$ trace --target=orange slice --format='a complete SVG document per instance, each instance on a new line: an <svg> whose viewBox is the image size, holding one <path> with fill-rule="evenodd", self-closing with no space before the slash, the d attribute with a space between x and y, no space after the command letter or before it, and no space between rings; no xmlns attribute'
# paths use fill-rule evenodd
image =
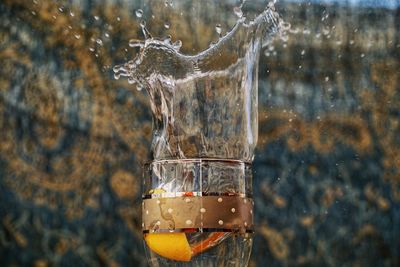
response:
<svg viewBox="0 0 400 267"><path fill-rule="evenodd" d="M188 241L185 233L151 233L145 235L144 238L146 242L148 247L154 252L161 256L171 260L180 261L190 261L192 257L192 252ZM149 194L158 194L166 192L161 188L158 188L150 190Z"/></svg>
<svg viewBox="0 0 400 267"><path fill-rule="evenodd" d="M165 258L177 261L190 261L192 257L192 251L189 244L185 233L151 233L144 236L145 240L148 246L152 251Z"/></svg>
<svg viewBox="0 0 400 267"><path fill-rule="evenodd" d="M191 260L193 256L197 255L213 247L220 242L226 233L217 232L211 234L207 239L200 242L194 245L192 249L190 246L185 233L153 233L145 234L144 237L146 243L150 250L159 255L170 260L181 261L187 262ZM160 194L166 191L162 189L153 189L155 190L150 190L149 194ZM193 192L188 192L184 195L193 195Z"/></svg>

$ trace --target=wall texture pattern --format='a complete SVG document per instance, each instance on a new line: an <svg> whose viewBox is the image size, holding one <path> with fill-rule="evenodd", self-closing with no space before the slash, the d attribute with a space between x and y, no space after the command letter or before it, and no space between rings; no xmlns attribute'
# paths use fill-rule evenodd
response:
<svg viewBox="0 0 400 267"><path fill-rule="evenodd" d="M130 38L140 38L140 32L130 27L138 23L134 15L135 6L119 1L98 2L86 0L79 3L48 1L2 0L0 7L0 266L146 266L140 229L140 200L141 166L149 157L151 118L145 93L132 90L126 82L114 80L110 67L133 56L127 45ZM292 24L289 40L278 40L267 47L260 63L260 136L255 166L255 198L257 231L250 266L400 266L400 33L400 10L379 8L351 8L347 6L316 4L290 4L283 1L276 6L284 19ZM190 34L192 28L181 26L179 31ZM204 35L214 35L214 30L204 29Z"/></svg>

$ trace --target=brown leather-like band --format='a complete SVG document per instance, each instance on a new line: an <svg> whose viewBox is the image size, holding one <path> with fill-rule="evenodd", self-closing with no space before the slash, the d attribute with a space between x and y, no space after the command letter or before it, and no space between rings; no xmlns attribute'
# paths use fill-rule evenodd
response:
<svg viewBox="0 0 400 267"><path fill-rule="evenodd" d="M144 232L157 232L198 231L205 229L216 231L231 231L243 233L253 231L253 208L254 204L252 199L236 195L232 196L187 196L175 197L153 198L143 200L143 222L142 226Z"/></svg>

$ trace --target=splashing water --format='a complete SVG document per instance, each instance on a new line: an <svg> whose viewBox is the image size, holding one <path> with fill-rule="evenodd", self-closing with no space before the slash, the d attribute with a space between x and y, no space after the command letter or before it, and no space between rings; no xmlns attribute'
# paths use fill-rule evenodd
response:
<svg viewBox="0 0 400 267"><path fill-rule="evenodd" d="M207 49L195 55L189 55L181 53L182 42L169 36L164 39L152 38L144 20L140 24L145 40L130 39L129 46L140 48L139 52L135 58L122 65L118 65L113 68L115 78L126 77L130 84L135 84L138 90L145 88L150 98L150 105L153 115L153 131L152 152L154 160L171 159L207 158L239 161L249 163L253 160L258 134L258 61L261 48L269 44L274 34L285 35L281 30L285 25L276 12L273 5L269 5L262 13L252 20L247 19L240 7L232 10L238 20L231 30L222 35L222 28L220 24L215 25L215 30L219 37L218 41ZM247 232L233 233L222 231L209 233L202 230L197 232L192 229L190 233L173 233L167 236L154 234L145 236L146 242L151 251L160 255L150 257L155 266L214 266L216 258L223 260L225 266L227 261L236 262L233 266L245 266L249 258L252 241L251 235ZM201 192L229 192L233 194L248 194L244 181L251 184L251 177L243 173L236 187L227 174L231 167L211 171L208 175L211 186L208 190L205 182ZM155 190L163 190L168 187L168 192L180 191L177 184L192 185L193 181L186 181L188 169L184 168L178 178L171 179L180 169L166 168L162 172L153 174L163 182L158 185L151 185L145 194ZM176 249L180 252L175 255L163 238L181 243ZM191 261L191 265L182 265L168 260L181 261ZM186 192L193 193L196 189L189 186ZM155 221L154 232L160 224L159 221ZM218 220L218 226L223 225L224 221ZM193 220L187 220L186 224L191 225ZM166 175L165 170L170 170L171 174ZM223 184L224 179L229 182ZM194 175L189 176L194 180Z"/></svg>
<svg viewBox="0 0 400 267"><path fill-rule="evenodd" d="M257 100L257 73L259 53L260 49L271 41L271 36L281 31L283 22L270 4L266 9L253 20L248 21L241 11L235 8L235 12L239 18L233 28L207 49L195 55L186 55L179 52L183 42L179 40L173 42L170 36L164 39L153 38L147 28L144 20L140 24L146 40L130 40L129 46L141 48L136 58L122 65L118 65L113 68L115 78L127 77L129 84L136 84L138 89L145 88L149 95L151 107L154 118L154 125L152 149L154 159L201 157L210 157L230 159L240 159L248 162L252 160L257 138L257 108L253 105Z"/></svg>

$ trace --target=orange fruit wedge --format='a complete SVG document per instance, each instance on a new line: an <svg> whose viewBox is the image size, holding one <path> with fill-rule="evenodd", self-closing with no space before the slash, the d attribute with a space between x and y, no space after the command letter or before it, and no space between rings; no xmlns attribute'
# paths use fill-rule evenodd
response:
<svg viewBox="0 0 400 267"><path fill-rule="evenodd" d="M188 241L185 233L151 233L144 236L145 240L148 246L152 251L165 258L177 261L184 261L186 262L191 260L192 256L192 251Z"/></svg>

